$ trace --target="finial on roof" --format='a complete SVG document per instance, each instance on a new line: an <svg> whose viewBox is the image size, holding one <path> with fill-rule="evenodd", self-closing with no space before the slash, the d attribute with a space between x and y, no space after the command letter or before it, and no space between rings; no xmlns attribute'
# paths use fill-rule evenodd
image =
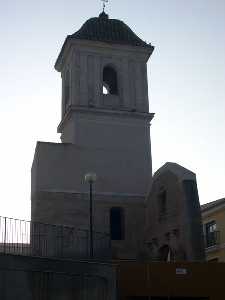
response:
<svg viewBox="0 0 225 300"><path fill-rule="evenodd" d="M109 15L104 12L106 11L103 11L99 16L99 18L105 19L109 19Z"/></svg>
<svg viewBox="0 0 225 300"><path fill-rule="evenodd" d="M108 3L108 0L101 0L103 3L103 13L105 11L106 3Z"/></svg>

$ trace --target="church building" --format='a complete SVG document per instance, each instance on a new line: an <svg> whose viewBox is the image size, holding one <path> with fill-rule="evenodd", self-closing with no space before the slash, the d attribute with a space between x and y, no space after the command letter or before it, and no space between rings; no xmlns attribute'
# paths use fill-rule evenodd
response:
<svg viewBox="0 0 225 300"><path fill-rule="evenodd" d="M61 143L37 142L31 173L31 221L23 221L0 217L0 299L7 300L25 299L30 300L219 300L221 291L225 295L224 279L225 271L223 264L205 263L204 241L196 177L193 172L174 162L167 162L152 175L152 162L150 130L154 115L151 111L151 100L148 95L147 63L154 59L154 47L140 38L122 21L110 18L104 11L97 17L89 18L77 32L67 36L55 64L55 69L60 73L62 80L61 118L58 129L61 134Z"/></svg>
<svg viewBox="0 0 225 300"><path fill-rule="evenodd" d="M78 230L89 230L89 186L85 179L85 174L94 173L97 179L93 184L93 232L109 235L112 252L107 254L115 259L128 259L147 258L155 260L178 259L200 261L204 259L204 248L201 230L201 216L195 174L176 164L168 163L152 177L152 165L150 127L154 114L149 111L147 63L151 58L154 47L141 39L123 22L116 19L111 19L104 11L97 17L87 20L79 30L66 38L55 65L55 69L62 75L62 117L58 128L62 143L37 143L32 169L32 221L50 224L70 226ZM94 254L102 256L96 249Z"/></svg>

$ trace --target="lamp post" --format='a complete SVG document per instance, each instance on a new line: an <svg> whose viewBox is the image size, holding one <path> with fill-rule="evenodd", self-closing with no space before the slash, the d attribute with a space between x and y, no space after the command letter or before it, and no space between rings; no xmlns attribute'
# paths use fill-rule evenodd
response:
<svg viewBox="0 0 225 300"><path fill-rule="evenodd" d="M85 182L88 182L89 184L89 198L90 202L89 209L89 214L90 222L89 220L90 228L90 256L92 259L94 255L93 240L93 183L96 181L97 177L95 173L87 173L85 176Z"/></svg>

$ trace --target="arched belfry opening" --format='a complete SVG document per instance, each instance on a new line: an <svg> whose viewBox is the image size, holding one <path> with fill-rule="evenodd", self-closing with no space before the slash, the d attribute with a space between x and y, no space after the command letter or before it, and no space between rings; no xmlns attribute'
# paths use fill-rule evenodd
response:
<svg viewBox="0 0 225 300"><path fill-rule="evenodd" d="M118 79L116 70L111 66L105 66L103 70L103 94L118 95Z"/></svg>

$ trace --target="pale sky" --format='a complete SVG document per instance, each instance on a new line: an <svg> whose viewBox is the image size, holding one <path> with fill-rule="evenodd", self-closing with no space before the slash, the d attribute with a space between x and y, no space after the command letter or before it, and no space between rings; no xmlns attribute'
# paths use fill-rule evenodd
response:
<svg viewBox="0 0 225 300"><path fill-rule="evenodd" d="M153 170L155 171L167 161L177 162L197 174L199 193L201 203L212 201L225 196L225 140L224 136L225 122L225 0L148 0L132 1L110 0L106 10L112 18L121 19L143 39L155 45L155 50L148 65L150 110L156 114L151 127ZM54 64L66 36L77 31L87 19L101 13L101 0L72 1L52 0L7 0L0 3L0 35L1 39L0 72L0 99L1 107L0 114L1 136L0 159L0 184L1 188L0 215L26 219L30 219L30 172L36 141L60 142L60 138L55 129L60 121L61 83L60 74L54 70Z"/></svg>

